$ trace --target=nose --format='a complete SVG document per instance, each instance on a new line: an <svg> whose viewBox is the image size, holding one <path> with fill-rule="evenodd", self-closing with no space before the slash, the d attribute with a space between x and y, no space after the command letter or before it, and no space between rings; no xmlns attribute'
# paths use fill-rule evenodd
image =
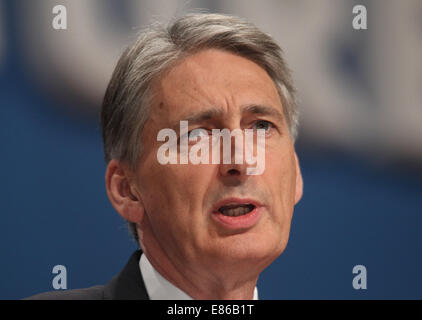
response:
<svg viewBox="0 0 422 320"><path fill-rule="evenodd" d="M244 158L244 135L243 133L237 138L234 136L230 138L231 144L230 155L224 154L223 146L221 146L220 151L220 157L219 172L221 177L227 182L231 184L239 184L247 178L247 166L246 162Z"/></svg>
<svg viewBox="0 0 422 320"><path fill-rule="evenodd" d="M239 186L245 183L249 177L246 173L246 168L244 168L244 165L234 164L221 164L219 169L220 173L220 178L222 182L223 185L230 187L234 187Z"/></svg>

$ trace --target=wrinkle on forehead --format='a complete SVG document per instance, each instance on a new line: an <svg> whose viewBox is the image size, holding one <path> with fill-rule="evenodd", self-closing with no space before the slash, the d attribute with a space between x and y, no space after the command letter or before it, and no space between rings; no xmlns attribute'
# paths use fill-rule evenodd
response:
<svg viewBox="0 0 422 320"><path fill-rule="evenodd" d="M215 49L207 49L187 57L168 71L164 77L159 81L160 101L173 109L173 107L183 108L184 106L173 105L182 101L191 105L208 107L218 107L227 109L242 104L255 103L268 104L271 100L281 105L277 90L272 80L264 69L251 60L245 58L226 51ZM248 99L265 99L268 101L241 101Z"/></svg>

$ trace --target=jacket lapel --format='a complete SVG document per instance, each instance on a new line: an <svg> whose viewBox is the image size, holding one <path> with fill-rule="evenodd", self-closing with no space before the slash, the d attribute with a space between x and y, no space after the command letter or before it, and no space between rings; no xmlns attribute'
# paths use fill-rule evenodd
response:
<svg viewBox="0 0 422 320"><path fill-rule="evenodd" d="M142 251L138 249L133 253L128 262L122 271L104 286L104 299L109 300L150 300L145 287L139 266L139 261Z"/></svg>

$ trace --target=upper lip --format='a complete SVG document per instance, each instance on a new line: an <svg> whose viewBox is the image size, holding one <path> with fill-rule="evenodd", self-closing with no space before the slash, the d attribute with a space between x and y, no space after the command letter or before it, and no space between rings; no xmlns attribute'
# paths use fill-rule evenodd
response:
<svg viewBox="0 0 422 320"><path fill-rule="evenodd" d="M216 203L213 207L212 212L215 213L219 211L219 210L222 206L235 205L245 205L250 204L255 206L256 207L261 207L262 205L260 202L254 199L248 198L236 198L232 197L230 198L226 198Z"/></svg>

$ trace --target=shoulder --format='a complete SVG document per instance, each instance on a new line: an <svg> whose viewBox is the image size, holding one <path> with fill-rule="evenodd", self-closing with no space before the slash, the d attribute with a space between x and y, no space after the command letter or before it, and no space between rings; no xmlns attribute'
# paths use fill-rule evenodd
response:
<svg viewBox="0 0 422 320"><path fill-rule="evenodd" d="M81 289L51 291L34 295L26 298L23 300L148 300L149 298L139 266L139 261L142 251L138 249L132 255L123 270L107 283L104 285L99 285Z"/></svg>
<svg viewBox="0 0 422 320"><path fill-rule="evenodd" d="M65 290L51 291L38 294L28 297L22 300L104 300L104 287L105 286L101 285L81 289Z"/></svg>

